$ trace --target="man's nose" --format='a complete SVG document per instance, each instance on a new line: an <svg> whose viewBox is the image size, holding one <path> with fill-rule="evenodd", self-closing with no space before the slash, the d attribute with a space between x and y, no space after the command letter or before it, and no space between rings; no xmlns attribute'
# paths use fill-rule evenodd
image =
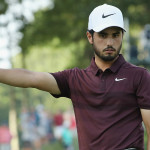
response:
<svg viewBox="0 0 150 150"><path fill-rule="evenodd" d="M112 46L114 42L114 39L112 38L108 38L107 41L107 46Z"/></svg>

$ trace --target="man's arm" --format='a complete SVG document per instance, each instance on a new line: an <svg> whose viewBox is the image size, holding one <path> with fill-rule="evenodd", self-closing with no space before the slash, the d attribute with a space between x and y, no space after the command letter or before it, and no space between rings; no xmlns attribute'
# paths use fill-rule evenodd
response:
<svg viewBox="0 0 150 150"><path fill-rule="evenodd" d="M146 128L147 134L147 150L150 150L150 110L145 109L141 109L141 112L144 124Z"/></svg>
<svg viewBox="0 0 150 150"><path fill-rule="evenodd" d="M17 87L28 88L30 87L39 89L45 91L46 91L52 94L60 94L60 91L58 87L57 83L55 79L51 74L44 72L35 72L23 69L0 69L0 83L2 83L13 86Z"/></svg>

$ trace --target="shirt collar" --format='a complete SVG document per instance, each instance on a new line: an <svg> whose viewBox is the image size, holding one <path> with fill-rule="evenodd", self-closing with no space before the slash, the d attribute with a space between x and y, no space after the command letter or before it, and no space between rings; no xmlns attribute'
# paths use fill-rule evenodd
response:
<svg viewBox="0 0 150 150"><path fill-rule="evenodd" d="M119 54L119 56L115 62L114 62L110 68L107 69L109 69L114 73L118 71L121 66L125 63L126 63L126 62L123 56L121 55L123 54ZM88 69L92 71L94 74L95 75L97 75L101 73L102 71L102 70L98 68L95 62L95 57L93 57L91 63L91 64Z"/></svg>
<svg viewBox="0 0 150 150"><path fill-rule="evenodd" d="M126 62L123 56L121 55L123 54L119 54L119 56L115 62L114 62L110 68L110 69L113 73L117 72L124 63L126 63Z"/></svg>
<svg viewBox="0 0 150 150"><path fill-rule="evenodd" d="M100 70L97 66L95 62L95 57L93 57L91 61L91 63L89 67L88 66L88 70L93 72L94 75L97 75L100 71Z"/></svg>

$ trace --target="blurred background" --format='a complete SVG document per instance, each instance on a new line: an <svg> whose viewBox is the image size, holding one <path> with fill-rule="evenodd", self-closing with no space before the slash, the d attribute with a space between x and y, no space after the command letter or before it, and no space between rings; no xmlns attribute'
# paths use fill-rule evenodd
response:
<svg viewBox="0 0 150 150"><path fill-rule="evenodd" d="M78 66L80 68L86 68L90 63L93 52L86 38L86 34L89 14L95 7L104 3L111 4L120 8L124 14L125 26L127 31L125 34L122 52L125 56L126 60L136 65L143 66L150 70L150 8L149 10L150 0L140 0L132 1L128 0L122 1L118 0L114 1L110 0L103 0L99 1L95 0L67 0L63 1L59 0L0 0L0 68L24 68L35 71L54 72ZM71 101L69 99L63 98L55 99L50 94L33 89L29 89L13 88L6 85L0 84L0 135L7 133L7 142L10 143L12 150L78 150L76 127Z"/></svg>

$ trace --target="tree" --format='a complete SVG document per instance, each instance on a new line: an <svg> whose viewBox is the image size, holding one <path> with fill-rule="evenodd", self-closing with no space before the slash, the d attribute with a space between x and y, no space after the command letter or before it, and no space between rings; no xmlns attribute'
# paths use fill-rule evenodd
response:
<svg viewBox="0 0 150 150"><path fill-rule="evenodd" d="M7 9L7 4L5 0L0 0L0 15L4 13L5 13L5 12Z"/></svg>

